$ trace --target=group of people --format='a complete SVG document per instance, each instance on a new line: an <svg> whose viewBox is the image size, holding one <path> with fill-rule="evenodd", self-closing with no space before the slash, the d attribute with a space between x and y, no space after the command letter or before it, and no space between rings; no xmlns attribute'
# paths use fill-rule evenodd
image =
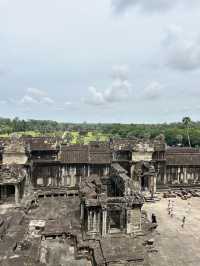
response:
<svg viewBox="0 0 200 266"><path fill-rule="evenodd" d="M174 201L169 200L168 203L168 213L172 218L174 215Z"/></svg>
<svg viewBox="0 0 200 266"><path fill-rule="evenodd" d="M174 213L175 202L172 200L173 201L169 200L168 202L168 206L167 211L168 209L168 214L172 217L174 216L175 212ZM183 228L184 228L186 220L186 216L184 215L182 219L181 226ZM191 205L189 201L188 204L188 212L191 211Z"/></svg>

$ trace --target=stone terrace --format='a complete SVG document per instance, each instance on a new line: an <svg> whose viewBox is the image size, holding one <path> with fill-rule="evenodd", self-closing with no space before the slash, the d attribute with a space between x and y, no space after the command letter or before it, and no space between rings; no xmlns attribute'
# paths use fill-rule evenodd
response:
<svg viewBox="0 0 200 266"><path fill-rule="evenodd" d="M163 199L159 202L155 203L147 204L143 208L151 215L151 213L155 213L159 224L154 237L155 241L156 249L158 249L158 253L149 253L150 265L155 266L199 266L200 264L200 199L198 198L192 198L189 200L182 200L179 198L175 199L171 199L174 201L174 217L171 217L168 213L167 209L168 205L168 199ZM181 227L182 220L183 216L186 216L186 222L184 228Z"/></svg>

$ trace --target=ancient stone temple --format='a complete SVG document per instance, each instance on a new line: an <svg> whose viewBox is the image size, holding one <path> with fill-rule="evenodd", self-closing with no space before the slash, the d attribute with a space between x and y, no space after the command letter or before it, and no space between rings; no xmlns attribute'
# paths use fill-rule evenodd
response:
<svg viewBox="0 0 200 266"><path fill-rule="evenodd" d="M59 148L56 141L52 141L52 139L48 138L36 138L34 139L26 139L26 143L27 149L29 153L29 157L28 164L30 172L31 177L30 177L32 185L35 188L54 187L58 187L59 185L59 176L60 174L58 156Z"/></svg>
<svg viewBox="0 0 200 266"><path fill-rule="evenodd" d="M196 148L176 147L166 147L166 145L156 149L153 155L153 159L157 174L157 187L165 187L170 186L168 187L179 186L198 186L200 183L200 150Z"/></svg>
<svg viewBox="0 0 200 266"><path fill-rule="evenodd" d="M136 185L138 184L141 191L148 191L153 194L156 192L156 173L153 162L152 161L152 155L154 151L154 146L153 142L147 141L139 141L133 146L132 161L132 177Z"/></svg>
<svg viewBox="0 0 200 266"><path fill-rule="evenodd" d="M23 142L17 138L12 138L10 143L6 146L5 146L3 150L2 163L5 165L17 164L18 165L25 165L28 159L26 150L24 144L23 146Z"/></svg>
<svg viewBox="0 0 200 266"><path fill-rule="evenodd" d="M177 147L167 147L164 139L160 137L153 140L129 139L117 139L106 142L92 142L88 144L71 145L63 142L62 139L46 137L38 138L19 138L13 137L5 142L0 142L0 205L9 206L14 210L7 221L7 215L0 217L0 242L0 263L5 260L8 266L14 265L14 259L20 265L29 265L31 259L31 266L46 265L70 265L69 262L76 266L81 262L83 266L146 265L147 256L144 245L144 236L151 235L151 226L142 208L146 198L150 194L152 200L155 193L161 189L189 187L195 187L200 185L200 150L195 148ZM48 264L50 260L52 264Z"/></svg>
<svg viewBox="0 0 200 266"><path fill-rule="evenodd" d="M24 190L26 175L26 171L22 166L18 165L12 165L6 166L4 165L0 170L0 200L3 204L4 202L8 203L12 203L19 204L21 199L23 198Z"/></svg>
<svg viewBox="0 0 200 266"><path fill-rule="evenodd" d="M91 176L83 181L80 186L81 204L81 218L83 227L87 234L97 234L104 237L108 234L122 233L127 234L135 233L141 230L141 209L143 202L143 198L140 193L133 190L132 182L131 178L127 176L126 171L119 164L115 163L111 165L110 175L98 177L99 176Z"/></svg>
<svg viewBox="0 0 200 266"><path fill-rule="evenodd" d="M82 178L87 177L94 174L100 176L108 174L109 172L111 161L111 153L108 143L103 143L94 142L87 145L62 145L60 151L59 156L61 171L61 179L63 184L70 187L77 187L81 182Z"/></svg>

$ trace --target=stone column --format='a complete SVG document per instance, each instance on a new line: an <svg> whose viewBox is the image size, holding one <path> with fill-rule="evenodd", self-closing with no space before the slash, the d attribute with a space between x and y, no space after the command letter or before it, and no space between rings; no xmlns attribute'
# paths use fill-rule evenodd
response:
<svg viewBox="0 0 200 266"><path fill-rule="evenodd" d="M83 169L83 177L86 177L86 169L84 164Z"/></svg>
<svg viewBox="0 0 200 266"><path fill-rule="evenodd" d="M19 187L18 186L20 185L16 184L15 185L15 204L18 204L19 202Z"/></svg>
<svg viewBox="0 0 200 266"><path fill-rule="evenodd" d="M96 211L94 211L93 222L93 231L97 232L97 218Z"/></svg>
<svg viewBox="0 0 200 266"><path fill-rule="evenodd" d="M191 175L192 183L194 183L195 178L194 174L194 170L193 168Z"/></svg>
<svg viewBox="0 0 200 266"><path fill-rule="evenodd" d="M164 186L167 182L166 170L166 166L164 166Z"/></svg>
<svg viewBox="0 0 200 266"><path fill-rule="evenodd" d="M100 232L100 224L101 220L100 215L100 213L101 215L100 210L98 210L97 219L97 228L98 226L97 231Z"/></svg>
<svg viewBox="0 0 200 266"><path fill-rule="evenodd" d="M120 229L122 233L124 228L124 222L123 224L124 218L124 214L123 209L120 214Z"/></svg>
<svg viewBox="0 0 200 266"><path fill-rule="evenodd" d="M75 166L74 167L74 171L73 169L74 175L73 173L74 177L73 186L76 186L77 181L77 177L76 176L77 170Z"/></svg>
<svg viewBox="0 0 200 266"><path fill-rule="evenodd" d="M126 230L127 234L130 234L131 232L131 213L129 208L128 207L126 215L127 217Z"/></svg>
<svg viewBox="0 0 200 266"><path fill-rule="evenodd" d="M179 166L178 168L177 173L177 181L179 185L180 183L180 174L181 170Z"/></svg>
<svg viewBox="0 0 200 266"><path fill-rule="evenodd" d="M91 231L92 221L92 212L90 209L88 212L88 231Z"/></svg>
<svg viewBox="0 0 200 266"><path fill-rule="evenodd" d="M102 236L105 237L107 233L107 210L105 209L103 209L103 214L102 229Z"/></svg>
<svg viewBox="0 0 200 266"><path fill-rule="evenodd" d="M88 178L90 175L90 165L88 165Z"/></svg>
<svg viewBox="0 0 200 266"><path fill-rule="evenodd" d="M185 166L184 171L184 182L186 185L187 181L187 168Z"/></svg>
<svg viewBox="0 0 200 266"><path fill-rule="evenodd" d="M82 221L84 218L84 205L85 204L81 203L80 207L81 211L80 209L81 213L80 217Z"/></svg>
<svg viewBox="0 0 200 266"><path fill-rule="evenodd" d="M153 177L153 192L155 195L156 191L157 179L156 173Z"/></svg>

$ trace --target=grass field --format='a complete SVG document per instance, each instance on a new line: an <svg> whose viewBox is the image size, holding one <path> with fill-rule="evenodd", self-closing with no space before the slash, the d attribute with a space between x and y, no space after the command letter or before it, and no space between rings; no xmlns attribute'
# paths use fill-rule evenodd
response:
<svg viewBox="0 0 200 266"><path fill-rule="evenodd" d="M67 132L59 131L53 132L42 134L44 133L33 131L27 131L25 132L18 132L14 134L16 134L20 137L22 136L26 136L39 137L44 135L47 136L61 137L63 136L64 141L73 144L87 144L92 141L107 141L109 137L105 134L98 132L87 132L86 134L82 135L77 131L71 131L73 132L65 131ZM1 139L2 138L6 138L11 136L8 134L0 134Z"/></svg>

